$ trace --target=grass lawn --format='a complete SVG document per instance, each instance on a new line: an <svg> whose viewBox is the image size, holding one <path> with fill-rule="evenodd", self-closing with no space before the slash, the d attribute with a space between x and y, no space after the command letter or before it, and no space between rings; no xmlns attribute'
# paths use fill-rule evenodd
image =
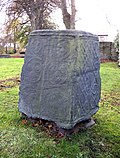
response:
<svg viewBox="0 0 120 158"><path fill-rule="evenodd" d="M61 138L52 137L40 126L33 127L31 124L27 124L23 123L20 117L18 110L18 88L19 82L13 83L11 78L16 79L20 74L21 68L23 63L23 59L0 59L0 110L1 124L0 122L1 137L0 150L1 148L0 157L3 158L119 158L120 156L120 95L120 70L117 65L117 63L105 63L101 64L102 93L101 95L100 108L98 112L94 117L96 124L92 128L85 130L80 131L78 134L73 135L69 138L65 138L59 139Z"/></svg>
<svg viewBox="0 0 120 158"><path fill-rule="evenodd" d="M23 63L23 59L19 59L9 58L0 58L0 80L2 80L14 77L18 77L20 74L21 68Z"/></svg>

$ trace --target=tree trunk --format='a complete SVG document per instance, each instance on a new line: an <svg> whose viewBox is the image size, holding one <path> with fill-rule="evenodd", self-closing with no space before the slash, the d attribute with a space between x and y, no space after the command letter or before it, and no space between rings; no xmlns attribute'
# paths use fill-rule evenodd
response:
<svg viewBox="0 0 120 158"><path fill-rule="evenodd" d="M37 30L42 29L43 19L41 19L41 17L32 16L31 20L30 18L31 26L32 31L33 30Z"/></svg>
<svg viewBox="0 0 120 158"><path fill-rule="evenodd" d="M71 10L70 23L71 23L70 27L71 29L75 29L75 17L76 13L75 4L75 0L71 0Z"/></svg>
<svg viewBox="0 0 120 158"><path fill-rule="evenodd" d="M36 8L36 10L34 10L31 12L31 14L29 18L30 18L31 26L32 27L32 30L39 30L39 29L42 29L42 25L43 25L43 20L45 20L43 19L45 17L43 16L43 10L42 9L40 10L40 8ZM44 5L44 4L43 4ZM42 7L42 6L41 7ZM44 6L43 6L44 7Z"/></svg>
<svg viewBox="0 0 120 158"><path fill-rule="evenodd" d="M67 10L67 7L66 0L61 0L61 6L63 18L63 21L65 25L66 29L70 29L70 15Z"/></svg>
<svg viewBox="0 0 120 158"><path fill-rule="evenodd" d="M75 16L76 12L75 5L75 0L71 0L71 14L68 13L67 8L67 4L66 0L61 0L61 7L63 18L63 22L65 25L66 29L75 29Z"/></svg>

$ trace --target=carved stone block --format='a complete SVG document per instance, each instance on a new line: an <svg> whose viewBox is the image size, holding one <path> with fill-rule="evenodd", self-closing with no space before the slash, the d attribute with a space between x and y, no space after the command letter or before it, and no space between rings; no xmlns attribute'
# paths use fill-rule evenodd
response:
<svg viewBox="0 0 120 158"><path fill-rule="evenodd" d="M64 30L60 31L46 30L40 30L36 31L33 31L30 35L28 44L21 76L21 81L19 97L19 111L25 114L29 117L36 118L41 118L46 120L53 121L61 128L69 129L73 127L76 123L89 119L92 115L96 113L99 109L98 104L100 97L101 84L99 70L100 66L99 59L99 44L98 37L92 34L85 32L73 30Z"/></svg>

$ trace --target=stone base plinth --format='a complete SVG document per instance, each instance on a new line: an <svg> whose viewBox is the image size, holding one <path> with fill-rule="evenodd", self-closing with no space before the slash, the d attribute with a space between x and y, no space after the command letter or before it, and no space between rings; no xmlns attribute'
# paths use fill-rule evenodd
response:
<svg viewBox="0 0 120 158"><path fill-rule="evenodd" d="M85 32L73 30L64 30L60 31L46 30L37 30L39 31L34 31L30 34L29 41L26 52L25 56L25 60L22 71L21 77L21 81L19 97L19 112L26 114L30 118L39 118L50 121L54 121L58 126L62 128L69 129L73 128L76 124L82 121L87 120L94 114L98 111L98 103L100 99L100 92L101 88L100 77L99 68L100 70L99 53L99 45L98 36Z"/></svg>

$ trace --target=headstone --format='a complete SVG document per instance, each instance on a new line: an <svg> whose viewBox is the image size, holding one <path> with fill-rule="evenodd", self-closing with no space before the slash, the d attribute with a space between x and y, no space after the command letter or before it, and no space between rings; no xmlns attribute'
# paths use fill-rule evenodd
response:
<svg viewBox="0 0 120 158"><path fill-rule="evenodd" d="M100 93L101 85L99 69L100 68L99 55L99 44L98 37L90 33L80 31L72 30L63 30L59 31L51 30L36 30L38 31L33 31L30 35L25 57L24 63L21 76L21 81L19 97L19 111L24 114L31 118L39 118L44 119L50 121L54 121L58 126L62 128L69 129L73 128L76 124L80 122L88 119L99 110L98 103L100 99Z"/></svg>

